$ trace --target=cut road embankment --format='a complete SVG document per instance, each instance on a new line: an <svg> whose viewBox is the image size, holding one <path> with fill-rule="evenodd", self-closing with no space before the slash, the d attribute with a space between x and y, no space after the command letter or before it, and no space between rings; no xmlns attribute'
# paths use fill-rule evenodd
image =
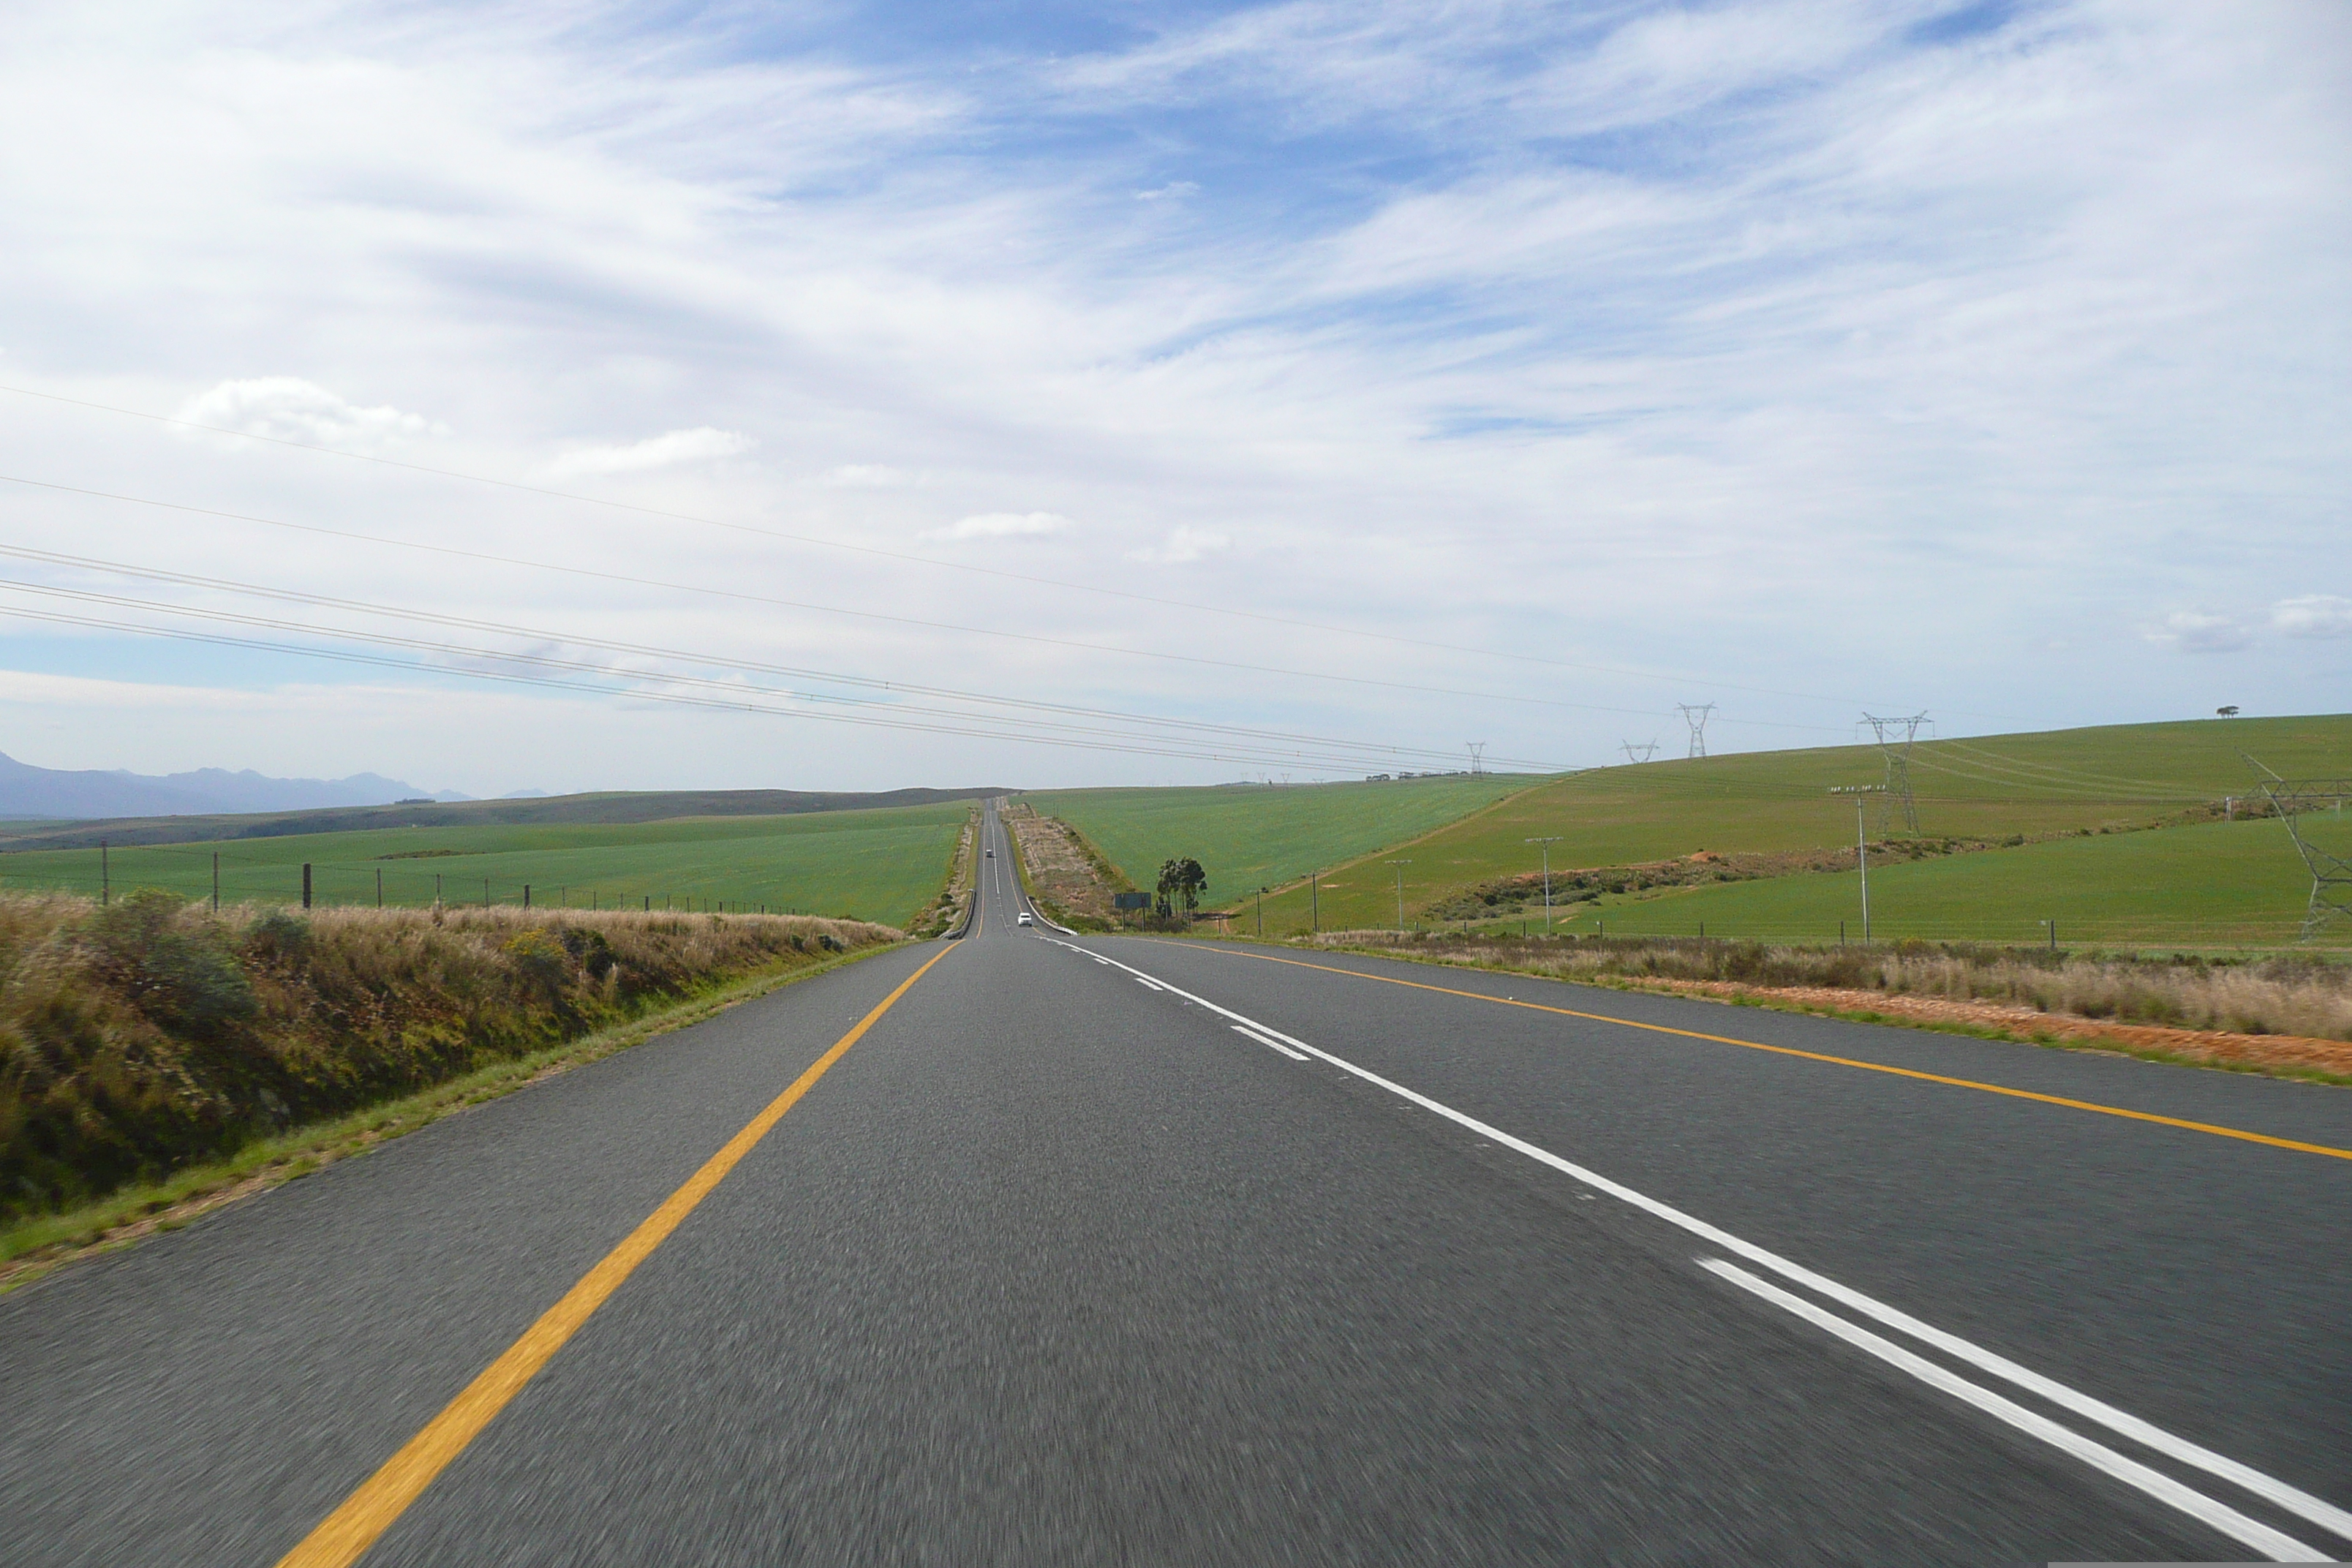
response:
<svg viewBox="0 0 2352 1568"><path fill-rule="evenodd" d="M268 1138L596 1033L759 973L793 969L899 939L898 931L860 922L784 917L478 909L398 910L235 908L217 916L164 892L142 891L103 904L65 897L0 900L0 1223L54 1213Z"/></svg>

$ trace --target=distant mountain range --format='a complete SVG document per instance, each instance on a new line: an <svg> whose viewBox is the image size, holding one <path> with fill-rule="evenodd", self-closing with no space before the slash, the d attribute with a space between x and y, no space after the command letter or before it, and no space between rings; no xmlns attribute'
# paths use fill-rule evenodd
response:
<svg viewBox="0 0 2352 1568"><path fill-rule="evenodd" d="M234 773L215 767L155 777L115 771L47 770L0 755L0 818L89 818L258 813L385 805L405 800L459 802L474 798L457 792L429 792L404 782L366 773L333 780L273 778L247 770Z"/></svg>

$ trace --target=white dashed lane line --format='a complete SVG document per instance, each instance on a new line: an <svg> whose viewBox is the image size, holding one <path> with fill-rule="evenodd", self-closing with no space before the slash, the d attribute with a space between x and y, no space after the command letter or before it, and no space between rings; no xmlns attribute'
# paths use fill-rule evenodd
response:
<svg viewBox="0 0 2352 1568"><path fill-rule="evenodd" d="M1281 1031L1075 943L1039 938L1123 971L1149 985L1226 1018L1235 1032L1301 1061L1311 1057L1444 1118L1811 1291L2156 1452L2239 1487L2296 1517L2352 1542L2352 1512L1939 1329L1698 1218ZM2277 1562L2331 1562L2336 1560L2273 1527L1973 1383L1834 1313L1719 1259L1699 1259L1706 1272L1790 1312L1932 1386L2196 1519L2226 1537Z"/></svg>

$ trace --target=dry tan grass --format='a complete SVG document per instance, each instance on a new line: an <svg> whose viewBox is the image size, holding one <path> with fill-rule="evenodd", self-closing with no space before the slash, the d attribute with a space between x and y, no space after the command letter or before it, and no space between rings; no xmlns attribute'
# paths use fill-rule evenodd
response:
<svg viewBox="0 0 2352 1568"><path fill-rule="evenodd" d="M900 937L887 927L812 917L459 908L425 910L232 908L215 914L166 894L140 891L103 907L66 896L0 898L0 1218L56 1208L233 1150L255 1139L434 1085L457 1075L544 1049L751 973L807 964Z"/></svg>
<svg viewBox="0 0 2352 1568"><path fill-rule="evenodd" d="M1906 942L1895 948L1808 948L1682 939L1478 941L1420 938L1385 931L1328 932L1315 940L1326 946L1408 949L1454 960L1566 979L1646 978L1780 988L1812 987L2023 1006L2052 1016L2233 1034L2352 1041L2352 966L2294 955L2240 964L2058 955Z"/></svg>
<svg viewBox="0 0 2352 1568"><path fill-rule="evenodd" d="M1107 923L1115 917L1111 900L1114 890L1073 830L1057 818L1039 816L1029 807L1016 804L1003 810L1001 817L1015 840L1031 895L1060 917L1078 916Z"/></svg>

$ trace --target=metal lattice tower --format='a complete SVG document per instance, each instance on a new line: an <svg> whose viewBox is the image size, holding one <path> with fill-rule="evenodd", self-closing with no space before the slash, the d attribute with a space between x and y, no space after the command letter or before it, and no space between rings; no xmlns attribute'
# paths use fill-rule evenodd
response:
<svg viewBox="0 0 2352 1568"><path fill-rule="evenodd" d="M2299 819L2326 809L2340 816L2346 800L2352 797L2352 778L2284 780L2248 756L2247 760L2267 775L2259 786L2283 821L2312 876L2313 885L2300 939L2308 942L2335 917L2352 919L2352 860L2315 845Z"/></svg>
<svg viewBox="0 0 2352 1568"><path fill-rule="evenodd" d="M1622 742L1622 747L1630 763L1642 763L1650 761L1659 749L1659 742L1654 740L1645 744L1639 744L1629 742Z"/></svg>
<svg viewBox="0 0 2352 1568"><path fill-rule="evenodd" d="M1909 772L1910 750L1920 726L1928 721L1924 712L1911 716L1885 718L1864 713L1862 721L1871 727L1885 762L1885 792L1882 798L1882 832L1891 837L1899 823L1903 830L1916 837L1920 831Z"/></svg>
<svg viewBox="0 0 2352 1568"><path fill-rule="evenodd" d="M1715 703L1711 702L1700 705L1677 704L1677 709L1685 720L1690 733L1689 758L1705 758L1707 754L1704 732L1706 722L1717 707Z"/></svg>
<svg viewBox="0 0 2352 1568"><path fill-rule="evenodd" d="M1471 763L1471 772L1474 776L1483 775L1483 752L1488 742L1465 742L1469 752Z"/></svg>

